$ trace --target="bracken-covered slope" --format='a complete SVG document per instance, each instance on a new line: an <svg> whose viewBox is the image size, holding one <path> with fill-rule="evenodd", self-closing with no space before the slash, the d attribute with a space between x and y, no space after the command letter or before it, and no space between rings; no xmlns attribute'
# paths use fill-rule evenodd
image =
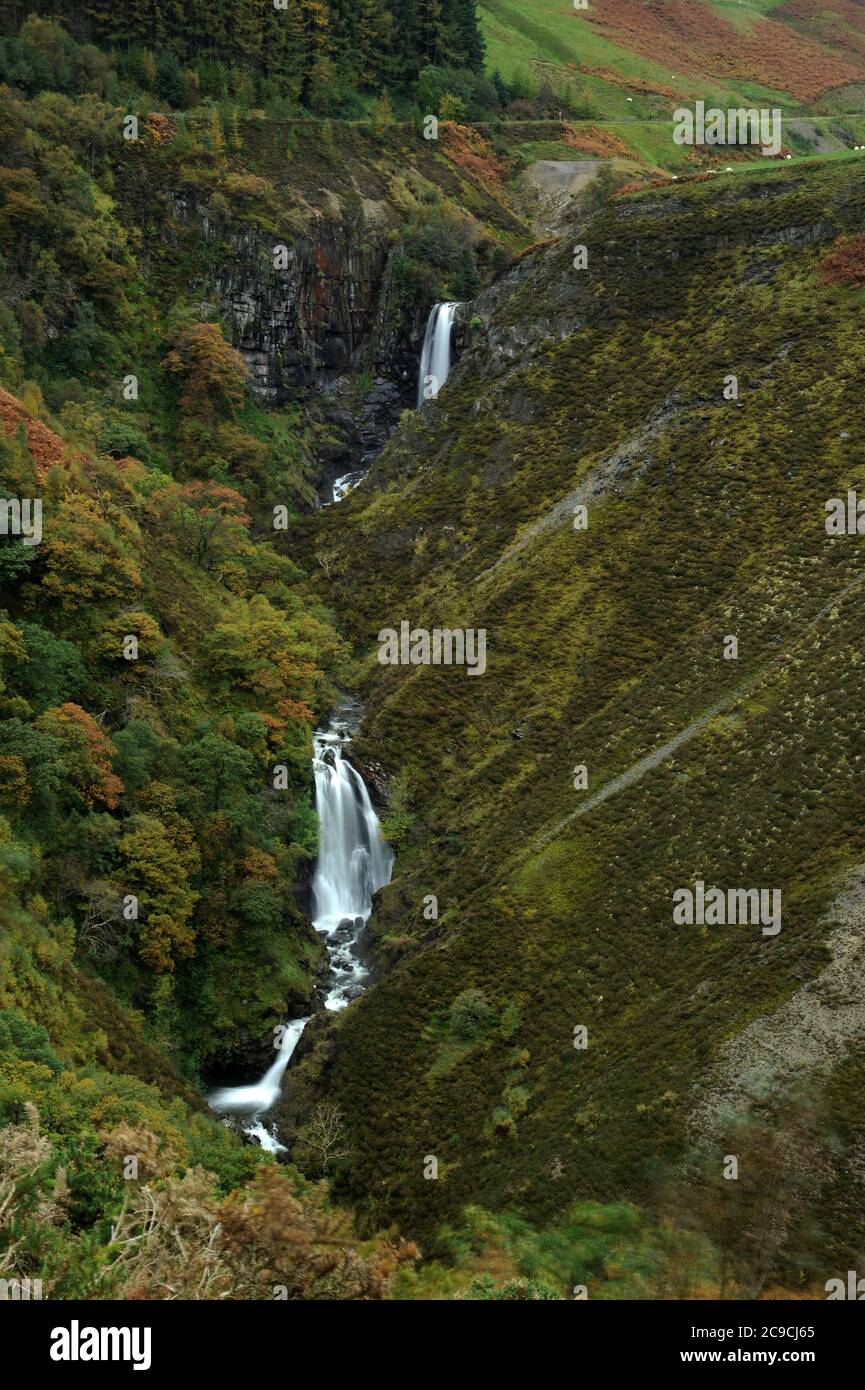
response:
<svg viewBox="0 0 865 1390"><path fill-rule="evenodd" d="M440 396L403 424L364 485L317 524L312 545L333 552L326 588L367 661L368 708L360 754L400 773L402 851L373 920L382 975L316 1054L357 1144L351 1180L377 1219L394 1214L425 1240L468 1201L548 1220L577 1197L650 1199L664 1169L699 1144L726 1154L722 1110L773 1118L817 1176L810 1202L816 1269L861 1249L863 1068L852 1044L862 1032L861 911L850 878L863 858L861 621L865 568L860 537L827 535L825 502L861 485L865 177L848 163L753 174L613 199L571 237L525 258L462 313L467 346ZM485 627L488 670L377 665L377 632L406 620L414 627ZM782 928L675 926L672 893L696 883L782 890ZM573 269L574 243L588 246L589 270ZM424 1180L426 1155L438 1157L442 1181ZM588 790L575 790L574 768L587 765ZM579 505L588 505L588 529L573 528ZM577 1026L588 1029L588 1048L574 1046ZM751 1040L723 1070L737 1038Z"/></svg>
<svg viewBox="0 0 865 1390"><path fill-rule="evenodd" d="M553 82L568 74L605 116L625 115L656 97L732 97L734 104L767 96L789 107L801 104L806 110L861 110L865 65L865 13L853 0L678 0L592 0L580 7L567 0L484 0L479 8L489 67L498 67L507 78L529 69Z"/></svg>

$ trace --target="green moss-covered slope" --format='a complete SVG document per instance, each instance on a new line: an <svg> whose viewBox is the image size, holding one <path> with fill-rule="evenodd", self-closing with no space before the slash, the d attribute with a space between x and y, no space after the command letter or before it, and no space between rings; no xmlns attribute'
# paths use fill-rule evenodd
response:
<svg viewBox="0 0 865 1390"><path fill-rule="evenodd" d="M441 396L405 423L360 490L316 525L316 544L340 551L327 590L368 662L364 749L404 776L414 823L374 921L386 975L340 1022L330 1080L360 1139L351 1182L373 1205L426 1235L469 1200L548 1218L574 1197L648 1195L659 1171L695 1142L688 1123L710 1065L726 1041L820 974L833 954L831 906L846 872L862 860L860 615L865 576L859 538L827 536L825 502L861 485L861 288L830 268L863 221L865 177L838 163L616 199L553 248L530 256L469 307L468 346ZM696 882L783 890L783 930L771 938L754 926L674 926L672 893ZM415 627L485 627L488 671L376 665L377 632L406 620ZM821 1144L840 1132L853 1145L859 1092L812 1084ZM488 1010L466 1040L448 1018L467 990L482 991ZM833 1255L861 1246L861 1230L833 1231ZM445 1181L424 1180L423 1158L438 1155ZM589 270L573 269L573 243L589 247ZM574 530L574 507L588 505L588 529ZM588 766L588 791L574 789L574 768ZM574 1048L576 1026L588 1028L588 1049ZM438 920L424 913L428 894L438 897Z"/></svg>

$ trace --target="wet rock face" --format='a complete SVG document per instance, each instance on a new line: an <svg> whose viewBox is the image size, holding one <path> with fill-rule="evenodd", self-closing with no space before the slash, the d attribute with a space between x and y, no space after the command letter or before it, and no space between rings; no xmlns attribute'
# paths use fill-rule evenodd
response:
<svg viewBox="0 0 865 1390"><path fill-rule="evenodd" d="M338 376L362 370L374 372L379 397L370 400L366 418L370 427L382 405L382 391L407 389L413 378L422 327L394 292L392 272L393 248L383 231L371 226L318 219L307 232L282 239L253 228L216 226L192 198L174 198L173 209L177 218L200 220L205 239L225 247L214 276L219 305L231 340L248 364L253 391L271 409L299 396L320 390Z"/></svg>
<svg viewBox="0 0 865 1390"><path fill-rule="evenodd" d="M334 495L334 484L339 479L352 485L362 478L396 429L401 413L414 406L416 375L405 372L399 381L376 375L366 393L359 393L357 377L340 376L326 383L310 407L308 415L322 426L324 437L316 443L316 452L320 466L316 483L321 503L330 503Z"/></svg>
<svg viewBox="0 0 865 1390"><path fill-rule="evenodd" d="M357 248L336 229L327 228L316 241L304 236L285 246L285 269L274 267L274 247L258 234L243 234L238 241L236 257L226 262L217 275L217 285L231 339L248 363L254 391L266 405L277 406L307 389L315 389L328 374L338 374L359 365L360 351L372 335L377 307L377 292L384 273L386 254L382 247Z"/></svg>
<svg viewBox="0 0 865 1390"><path fill-rule="evenodd" d="M274 1060L274 1040L271 1034L256 1036L246 1027L240 1027L234 1037L210 1057L203 1080L207 1091L225 1086L238 1085L248 1081L250 1074L259 1074L267 1069Z"/></svg>
<svg viewBox="0 0 865 1390"><path fill-rule="evenodd" d="M329 425L331 440L323 454L335 464L346 465L350 460L364 467L378 454L394 430L401 411L414 403L415 373L401 375L399 380L375 375L367 392L359 397L355 383L349 376L340 376L326 383L317 402L317 415Z"/></svg>
<svg viewBox="0 0 865 1390"><path fill-rule="evenodd" d="M378 810L385 809L390 805L391 795L388 774L378 761L361 757L356 748L352 747L350 761L363 780L374 805Z"/></svg>
<svg viewBox="0 0 865 1390"><path fill-rule="evenodd" d="M358 432L362 449L371 454L379 452L395 426L395 422L406 403L405 387L383 377L377 377L373 382L372 388L362 403L359 414ZM410 380L406 384L413 396L414 382Z"/></svg>

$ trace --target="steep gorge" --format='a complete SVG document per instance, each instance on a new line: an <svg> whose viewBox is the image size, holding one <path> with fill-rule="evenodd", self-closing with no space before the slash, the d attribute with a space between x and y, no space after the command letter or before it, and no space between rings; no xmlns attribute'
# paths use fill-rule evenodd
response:
<svg viewBox="0 0 865 1390"><path fill-rule="evenodd" d="M861 546L865 115L844 54L863 24L853 5L829 20L798 0L767 20L760 0L697 35L692 4L671 8L663 43L696 65L649 58L650 5L608 24L559 0L485 5L486 63L473 0L257 3L149 0L136 14L37 2L0 5L0 1279L43 1280L48 1299L241 1300L367 1298L540 1299L822 1298L865 1252L862 759ZM783 106L776 160L753 148L680 145L670 104L697 98ZM756 34L774 46L756 82Z"/></svg>
<svg viewBox="0 0 865 1390"><path fill-rule="evenodd" d="M856 291L819 283L826 254L862 224L865 184L860 173L836 165L615 200L573 236L589 248L589 273L572 268L570 239L525 259L463 311L467 347L444 392L401 426L362 488L313 524L314 540L339 556L317 583L347 622L365 666L367 714L357 749L407 777L414 821L372 921L381 979L298 1063L297 1088L322 1086L344 1106L357 1146L349 1189L376 1194L374 1220L395 1217L426 1242L469 1201L549 1218L574 1197L650 1199L658 1175L688 1151L687 1119L723 1042L780 1005L826 966L827 909L846 873L862 860L856 775L863 753L855 712L861 699L856 541L826 537L824 502L855 484L862 421ZM861 1133L854 1118L861 1080L850 1033L829 1077L812 1096L822 1134L837 1136L839 1154L817 1202L836 1259L857 1249ZM782 885L785 927L771 943L745 927L684 932L671 921L672 889L696 880ZM381 668L374 660L377 633L404 620L417 627L486 627L490 662L483 681L446 667ZM481 990L489 1009L468 1044L457 1044L450 1019L467 990ZM576 808L643 758L647 773L579 817ZM425 1181L423 1156L437 1155L444 1182ZM588 765L588 793L573 790L575 765ZM588 529L574 530L574 506L588 504ZM724 659L725 635L738 635L738 659ZM576 1026L588 1027L588 1050L574 1049ZM675 736L708 709L687 743ZM738 377L738 398L723 395L728 374Z"/></svg>

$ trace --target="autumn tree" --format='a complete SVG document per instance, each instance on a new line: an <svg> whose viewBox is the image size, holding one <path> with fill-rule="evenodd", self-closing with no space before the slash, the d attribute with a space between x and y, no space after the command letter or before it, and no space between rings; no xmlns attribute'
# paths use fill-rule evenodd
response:
<svg viewBox="0 0 865 1390"><path fill-rule="evenodd" d="M246 502L238 491L221 484L200 479L178 486L173 484L154 493L151 502L154 515L168 526L184 552L203 570L213 571L230 558L242 552L248 544L249 515L245 510Z"/></svg>
<svg viewBox="0 0 865 1390"><path fill-rule="evenodd" d="M56 734L14 716L0 721L0 757L4 758L4 783L6 794L20 810L36 792L42 797L52 798L64 789L66 782L66 770L60 739ZM21 769L25 769L26 783L22 780Z"/></svg>
<svg viewBox="0 0 865 1390"><path fill-rule="evenodd" d="M226 342L221 327L214 323L199 323L180 330L162 364L166 371L178 379L181 387L180 404L184 411L208 419L231 413L244 403L247 378L246 366L241 355Z"/></svg>
<svg viewBox="0 0 865 1390"><path fill-rule="evenodd" d="M29 658L23 635L19 627L10 620L6 614L0 611L0 694L7 688L3 673L4 666L8 666L9 670L16 668L19 664L28 662Z"/></svg>
<svg viewBox="0 0 865 1390"><path fill-rule="evenodd" d="M60 706L46 710L35 722L36 729L56 740L59 747L64 782L78 793L85 806L90 807L98 801L110 809L117 807L124 786L113 770L112 764L115 752L112 742L93 717L77 704L68 702Z"/></svg>
<svg viewBox="0 0 865 1390"><path fill-rule="evenodd" d="M147 661L155 659L165 641L155 619L143 610L129 609L109 618L102 626L92 648L93 653L108 662L128 662L131 668L135 670L136 660ZM137 654L135 659L130 659L127 648L128 637L136 638Z"/></svg>
<svg viewBox="0 0 865 1390"><path fill-rule="evenodd" d="M188 418L182 420L177 433L178 451L189 469L194 463L194 470L198 476L229 473L232 478L251 480L259 478L265 473L269 460L268 445L230 420L215 423L212 419Z"/></svg>
<svg viewBox="0 0 865 1390"><path fill-rule="evenodd" d="M199 894L191 889L190 879L200 868L200 859L188 824L177 816L170 828L156 814L133 814L128 823L129 829L117 844L125 865L125 882L138 899L140 915L139 953L144 962L160 973L173 971L176 961L193 955L195 935L189 921Z"/></svg>
<svg viewBox="0 0 865 1390"><path fill-rule="evenodd" d="M28 804L31 796L31 789L28 781L27 768L23 758L15 754L1 754L0 759L0 802L12 811L19 812Z"/></svg>
<svg viewBox="0 0 865 1390"><path fill-rule="evenodd" d="M137 557L140 544L140 534L134 520L120 513L111 514L99 500L81 492L69 491L57 511L46 524L44 538L40 548L45 566L43 585L47 594L58 599L65 608L78 607L93 602L111 599L126 600L141 587L142 579Z"/></svg>
<svg viewBox="0 0 865 1390"><path fill-rule="evenodd" d="M282 700L291 700L313 704L322 677L319 662L334 658L342 649L331 630L310 614L287 616L259 594L247 602L236 600L205 640L212 671L235 687L247 690L268 710L277 709Z"/></svg>
<svg viewBox="0 0 865 1390"><path fill-rule="evenodd" d="M381 1241L360 1245L349 1214L327 1208L323 1186L299 1195L287 1174L278 1167L261 1167L254 1184L231 1195L220 1207L220 1246L234 1277L235 1297L271 1297L277 1285L288 1299L383 1299L399 1267L420 1257L418 1249L407 1241Z"/></svg>

